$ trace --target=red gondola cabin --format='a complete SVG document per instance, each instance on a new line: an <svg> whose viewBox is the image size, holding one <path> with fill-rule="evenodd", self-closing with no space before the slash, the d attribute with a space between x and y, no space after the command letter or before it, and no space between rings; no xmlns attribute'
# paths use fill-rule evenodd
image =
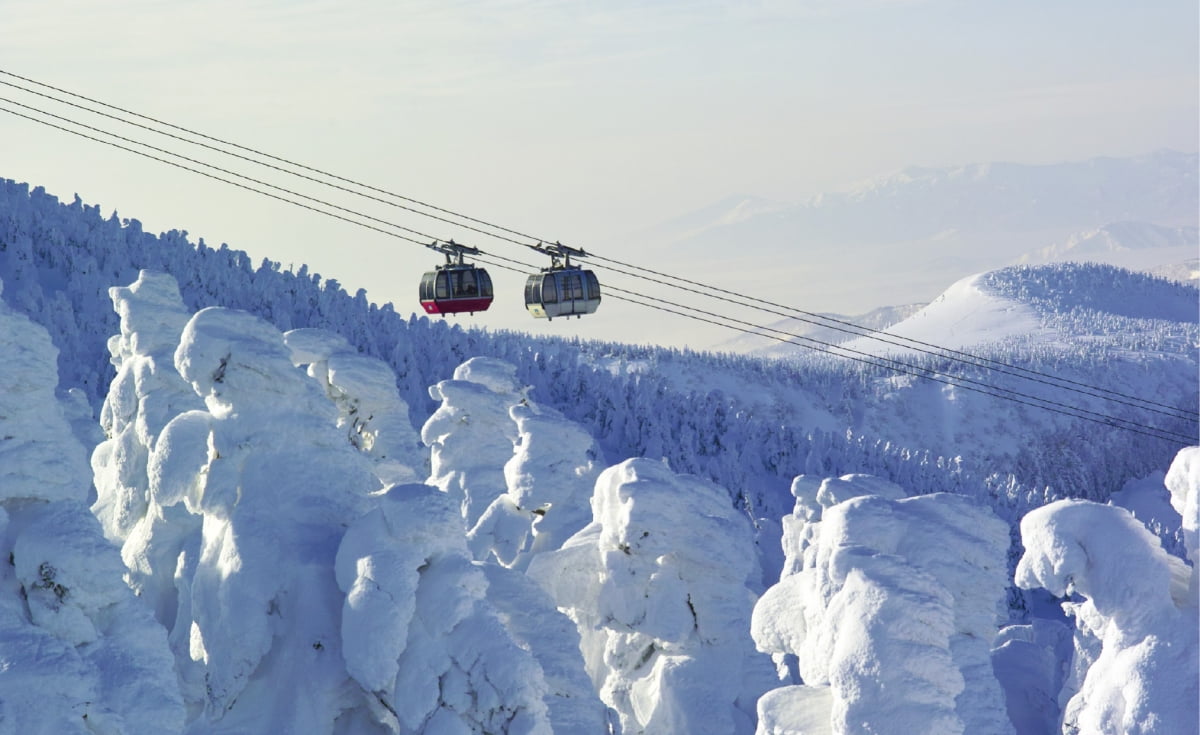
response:
<svg viewBox="0 0 1200 735"><path fill-rule="evenodd" d="M469 312L487 311L493 300L493 288L491 280L486 270L467 264L449 264L425 273L421 280L419 294L421 304L426 313L442 315Z"/></svg>

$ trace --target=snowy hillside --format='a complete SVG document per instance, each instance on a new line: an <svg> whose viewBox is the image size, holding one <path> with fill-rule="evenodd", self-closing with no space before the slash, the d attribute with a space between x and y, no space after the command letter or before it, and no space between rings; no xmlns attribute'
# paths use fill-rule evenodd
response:
<svg viewBox="0 0 1200 735"><path fill-rule="evenodd" d="M1084 336L1129 348L1145 338L1160 341L1171 334L1184 341L1191 339L1197 319L1198 291L1193 287L1110 266L1067 263L1053 266L1017 266L968 277L956 283L928 305L906 319L881 330L884 335L962 349L1004 343L1065 345ZM874 352L911 353L920 347L861 338L845 343L846 347Z"/></svg>
<svg viewBox="0 0 1200 735"><path fill-rule="evenodd" d="M985 285L985 276L981 274L966 278L952 285L928 305L918 310L905 320L888 326L881 331L886 335L959 349L968 349L1002 342L1006 339L1024 337L1045 341L1055 338L1044 326L1031 305L1015 299L1007 299ZM916 353L920 346L905 347L868 338L858 338L846 343L846 347L874 353Z"/></svg>
<svg viewBox="0 0 1200 735"><path fill-rule="evenodd" d="M318 276L188 241L184 232L152 237L137 225L11 182L0 182L0 339L8 356L0 373L0 547L11 563L0 576L0 725L16 732L209 733L769 733L889 731L944 733L1187 732L1197 720L1197 545L1200 451L1195 444L1197 290L1107 266L1006 268L955 285L925 312L958 329L983 356L1091 386L1085 395L925 353L887 367L819 354L788 362L467 330L377 306ZM995 395L1007 390L1078 407L1070 415ZM1164 412L1108 399L1105 390L1152 396Z"/></svg>

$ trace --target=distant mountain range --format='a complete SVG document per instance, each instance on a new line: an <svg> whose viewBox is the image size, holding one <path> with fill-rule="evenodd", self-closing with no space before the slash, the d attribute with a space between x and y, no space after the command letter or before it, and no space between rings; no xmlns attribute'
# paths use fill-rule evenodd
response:
<svg viewBox="0 0 1200 735"><path fill-rule="evenodd" d="M808 311L865 314L885 306L931 301L949 282L1009 264L1091 260L1142 270L1172 266L1196 256L1200 156L1165 150L1141 156L1043 165L988 163L946 168L910 167L839 192L822 194L800 202L787 203L739 194L637 233L647 244L646 257L687 266L693 272L716 272L746 294L770 293Z"/></svg>
<svg viewBox="0 0 1200 735"><path fill-rule="evenodd" d="M1064 242L1051 245L1020 257L1018 262L1032 264L1070 261L1081 262L1097 262L1144 270L1150 270L1165 265L1194 260L1200 250L1200 230L1195 226L1179 226L1169 227L1143 222L1124 221L1112 223L1073 234Z"/></svg>
<svg viewBox="0 0 1200 735"><path fill-rule="evenodd" d="M864 182L844 192L823 193L801 202L785 203L739 194L650 228L644 234L666 244L682 246L696 255L707 247L717 252L733 243L756 248L761 242L780 244L787 238L806 238L792 242L796 247L828 242L869 244L943 238L952 233L1015 233L1100 226L1109 222L1140 221L1179 226L1196 224L1199 189L1197 183L1198 154L1165 151L1131 158L1096 158L1081 162L1040 165L1000 163L973 164L943 169L912 167Z"/></svg>

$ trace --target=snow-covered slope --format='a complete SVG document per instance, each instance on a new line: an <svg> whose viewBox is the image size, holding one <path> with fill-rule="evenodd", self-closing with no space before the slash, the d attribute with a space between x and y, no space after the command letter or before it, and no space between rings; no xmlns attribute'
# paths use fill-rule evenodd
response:
<svg viewBox="0 0 1200 735"><path fill-rule="evenodd" d="M1014 340L1026 344L1064 344L1083 336L1108 338L1115 345L1131 341L1136 333L1171 329L1170 325L1179 325L1181 337L1198 321L1199 292L1194 288L1110 266L1065 263L1051 266L1021 266L974 275L955 283L930 304L904 320L881 330L880 339L865 337L846 342L844 347L874 353L910 354L934 345L957 349L972 349Z"/></svg>
<svg viewBox="0 0 1200 735"><path fill-rule="evenodd" d="M903 345L909 340L958 349L970 349L1016 337L1029 337L1041 340L1053 339L1056 335L1043 325L1031 305L1007 298L986 287L982 273L961 280L951 286L930 304L918 310L907 318L880 330L883 335L898 338ZM903 346L867 337L861 337L844 342L844 347L873 354L913 354L925 349L919 345Z"/></svg>

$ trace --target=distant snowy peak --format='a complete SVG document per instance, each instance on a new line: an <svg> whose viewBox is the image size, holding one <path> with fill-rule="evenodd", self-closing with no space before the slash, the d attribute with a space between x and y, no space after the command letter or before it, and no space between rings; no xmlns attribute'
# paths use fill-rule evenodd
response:
<svg viewBox="0 0 1200 735"><path fill-rule="evenodd" d="M1198 243L1198 227L1164 227L1147 223L1135 222L1120 222L1106 225L1095 230L1077 235L1071 238L1063 249L1080 253L1092 253L1140 249L1184 247L1196 247Z"/></svg>
<svg viewBox="0 0 1200 735"><path fill-rule="evenodd" d="M1193 257L1185 261L1157 266L1146 271L1154 276L1200 288L1200 258Z"/></svg>
<svg viewBox="0 0 1200 735"><path fill-rule="evenodd" d="M787 204L749 195L738 195L724 200L709 210L710 220L707 225L722 225L733 224L756 216L778 212L794 205Z"/></svg>
<svg viewBox="0 0 1200 735"><path fill-rule="evenodd" d="M1165 266L1175 266L1195 257L1200 247L1200 229L1194 226L1165 226L1144 222L1125 221L1112 223L1074 233L1064 241L1021 256L1017 261L1020 265L1071 261L1104 263L1154 273ZM1173 269L1166 274L1174 280L1189 282L1188 274L1173 274Z"/></svg>
<svg viewBox="0 0 1200 735"><path fill-rule="evenodd" d="M883 330L883 336L924 342L950 348L961 349L1019 338L1040 342L1067 341L1082 334L1111 334L1132 332L1138 324L1154 322L1174 323L1195 333L1200 292L1194 287L1112 266L1100 264L1062 263L1037 266L1014 266L967 277L950 286L942 295L907 319ZM875 354L913 351L871 338L861 338L845 343L845 347Z"/></svg>
<svg viewBox="0 0 1200 735"><path fill-rule="evenodd" d="M1040 193L1070 191L1081 197L1099 200L1139 190L1144 194L1170 194L1176 191L1196 190L1199 154L1161 150L1147 155L1122 158L1098 157L1083 161L1048 164L1025 164L1002 162L976 163L942 168L909 166L896 172L869 179L849 188L844 194L847 200L860 200L904 196L913 191L933 191L941 189L966 188L995 191L1018 190Z"/></svg>

